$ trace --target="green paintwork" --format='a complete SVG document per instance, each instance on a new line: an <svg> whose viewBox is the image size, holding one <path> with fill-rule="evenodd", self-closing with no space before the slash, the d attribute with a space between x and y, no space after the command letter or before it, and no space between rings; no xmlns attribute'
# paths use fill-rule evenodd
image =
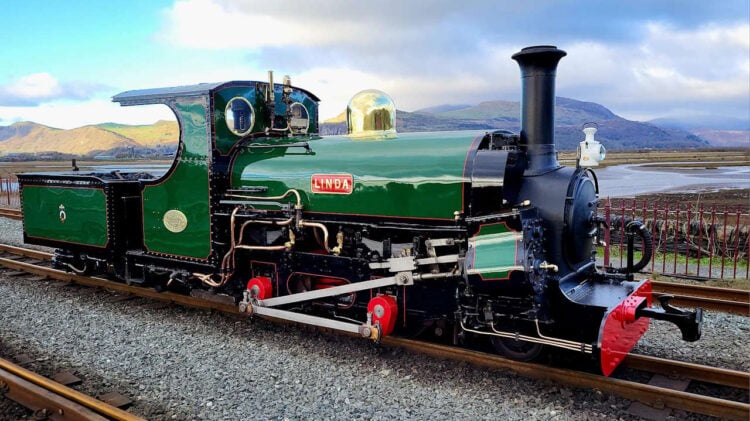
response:
<svg viewBox="0 0 750 421"><path fill-rule="evenodd" d="M207 139L207 112L204 98L194 100L182 99L172 106L181 124L180 154L175 163L175 167L154 185L145 186L143 193L143 202L144 242L148 251L180 256L204 259L208 258L210 254L209 173L209 161ZM167 230L163 222L164 213L173 209L183 212L187 218L187 225L184 231L176 233Z"/></svg>
<svg viewBox="0 0 750 421"><path fill-rule="evenodd" d="M281 195L289 189L297 189L301 194L305 211L312 212L415 218L454 219L454 212L463 210L463 186L470 181L463 176L465 161L476 133L458 132L400 134L398 138L378 140L353 140L342 135L308 141L312 152L307 154L303 148L242 149L238 155L232 169L232 183L234 187L249 186L267 186L267 196ZM354 191L350 195L311 193L311 174L352 174L354 182Z"/></svg>
<svg viewBox="0 0 750 421"><path fill-rule="evenodd" d="M214 108L215 142L216 148L222 155L226 155L241 137L229 131L225 122L224 116L227 103L234 97L242 97L248 100L252 106L255 114L255 122L250 131L251 133L264 131L266 127L270 126L270 116L265 102L263 89L259 91L252 87L229 87L217 91L214 95ZM302 103L308 111L310 122L309 133L317 133L318 127L317 103L302 91L295 90L289 95L293 101ZM279 84L275 87L275 112L282 117L287 111L287 106L282 100L282 88Z"/></svg>
<svg viewBox="0 0 750 421"><path fill-rule="evenodd" d="M102 189L76 187L72 188L26 185L22 188L24 228L27 236L99 247L106 247L108 242L106 197ZM65 219L63 223L60 217L60 205L64 205Z"/></svg>
<svg viewBox="0 0 750 421"><path fill-rule="evenodd" d="M522 233L511 230L503 223L483 225L475 236L469 239L469 250L467 254L467 270L469 274L479 274L484 280L499 279L507 279L511 271L524 269L518 260L517 252L522 240Z"/></svg>

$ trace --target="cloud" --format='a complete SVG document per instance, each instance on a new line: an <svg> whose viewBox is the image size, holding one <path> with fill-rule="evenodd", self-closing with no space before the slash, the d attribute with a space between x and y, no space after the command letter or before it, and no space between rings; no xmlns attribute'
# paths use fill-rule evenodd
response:
<svg viewBox="0 0 750 421"><path fill-rule="evenodd" d="M746 22L747 1L726 1L718 8L706 2L683 2L672 0L656 3L644 0L613 3L596 1L518 2L479 1L466 3L444 0L431 3L429 7L415 2L384 0L377 3L328 1L308 2L262 2L258 0L179 0L163 11L164 23L157 37L173 46L243 55L254 68L273 68L293 75L296 84L315 91L323 100L321 116L335 115L358 89L378 87L391 93L399 108L408 110L441 103L471 103L498 98L517 99L519 94L518 69L509 56L525 45L556 44L570 53L558 71L558 94L601 103L617 111L643 116L633 110L650 110L655 116L688 106L743 116L748 114L750 27Z"/></svg>
<svg viewBox="0 0 750 421"><path fill-rule="evenodd" d="M85 82L69 82L61 83L53 76L46 72L40 72L26 75L0 86L0 106L35 106L48 101L62 99L71 99L76 100L87 99L94 93L104 88L104 85Z"/></svg>
<svg viewBox="0 0 750 421"><path fill-rule="evenodd" d="M32 121L52 127L68 129L105 122L115 122L125 124L150 124L160 120L175 120L175 116L166 105L149 105L129 107L123 107L108 100L100 99L94 99L85 101L55 101L42 104L36 107L12 106L0 106L0 125L7 125L20 121Z"/></svg>

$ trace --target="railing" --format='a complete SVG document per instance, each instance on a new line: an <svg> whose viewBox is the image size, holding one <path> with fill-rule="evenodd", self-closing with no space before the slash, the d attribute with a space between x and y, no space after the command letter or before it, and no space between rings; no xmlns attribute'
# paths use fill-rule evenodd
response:
<svg viewBox="0 0 750 421"><path fill-rule="evenodd" d="M20 207L20 197L19 188L17 180L13 179L5 178L0 178L0 207L15 208Z"/></svg>
<svg viewBox="0 0 750 421"><path fill-rule="evenodd" d="M749 278L748 256L750 252L750 243L748 239L748 226L750 215L746 206L724 207L697 205L691 203L645 202L639 203L635 200L622 200L614 207L608 198L600 210L608 224L609 228L604 234L603 261L604 266L626 266L627 242L625 227L632 220L639 220L644 223L650 232L654 243L654 252L650 263L644 270L660 274L701 280ZM641 243L636 241L636 262L640 257Z"/></svg>

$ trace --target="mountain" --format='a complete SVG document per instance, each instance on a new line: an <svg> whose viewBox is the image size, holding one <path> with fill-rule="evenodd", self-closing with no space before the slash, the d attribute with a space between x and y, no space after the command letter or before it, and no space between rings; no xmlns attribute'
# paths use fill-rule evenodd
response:
<svg viewBox="0 0 750 421"><path fill-rule="evenodd" d="M21 137L25 136L38 126L36 123L28 122L19 122L13 124L9 126L0 126L0 142L14 137Z"/></svg>
<svg viewBox="0 0 750 421"><path fill-rule="evenodd" d="M687 130L706 129L720 130L739 131L750 131L750 118L744 119L723 116L707 115L693 116L689 118L681 118L667 117L650 120L650 123L661 127L672 128L678 128Z"/></svg>
<svg viewBox="0 0 750 421"><path fill-rule="evenodd" d="M584 123L595 122L599 128L596 137L610 149L659 148L684 148L709 146L709 142L699 136L678 128L663 128L652 124L627 120L619 116L600 104L575 100L558 96L556 100L556 128L555 132L557 148L561 150L574 150L583 138L581 127ZM402 132L412 132L442 130L482 130L505 129L517 132L520 130L520 106L519 102L498 100L482 102L473 106L441 106L426 108L413 112L397 111L397 129ZM341 134L347 132L344 122L333 124L325 122L321 126L322 134ZM437 111L428 112L431 108Z"/></svg>
<svg viewBox="0 0 750 421"><path fill-rule="evenodd" d="M176 145L179 135L179 129L176 121L165 121L161 120L151 125L128 125L112 123L93 125L67 130L54 128L31 122L20 122L7 126L0 126L0 155L17 154L29 154L60 153L72 155L93 155L105 152L129 150L134 149L158 149Z"/></svg>
<svg viewBox="0 0 750 421"><path fill-rule="evenodd" d="M600 104L559 97L556 100L556 142L559 150L574 150L583 138L581 127L584 123L595 122L598 126L597 138L609 149L666 148L690 148L711 146L748 146L750 142L749 132L741 130L725 130L691 129L691 133L681 126L660 121L656 124L626 120ZM69 130L56 129L31 122L21 122L6 126L0 126L0 155L15 154L33 154L54 152L75 155L88 155L120 153L124 151L165 154L173 151L179 137L179 129L176 121L159 121L151 125L129 125L110 123L87 126ZM481 102L475 105L442 105L425 108L412 112L397 110L397 129L401 132L508 129L517 132L520 128L520 106L518 102L497 100ZM346 134L345 112L321 123L321 134Z"/></svg>
<svg viewBox="0 0 750 421"><path fill-rule="evenodd" d="M709 141L713 146L728 147L750 147L750 119L741 119L730 117L709 115L707 116L698 116L687 119L675 118L662 118L651 120L650 123L663 128L675 128L689 131L694 134Z"/></svg>
<svg viewBox="0 0 750 421"><path fill-rule="evenodd" d="M415 111L421 113L437 113L458 110L468 108L472 105L464 104L444 104L441 105L423 108Z"/></svg>
<svg viewBox="0 0 750 421"><path fill-rule="evenodd" d="M729 147L741 147L746 148L750 147L750 130L726 130L704 129L695 129L691 131L698 136L707 140L714 146Z"/></svg>
<svg viewBox="0 0 750 421"><path fill-rule="evenodd" d="M133 140L143 146L150 147L175 143L179 137L179 127L175 121L158 120L155 124L149 125L128 125L112 123L106 123L97 125L97 127L107 130Z"/></svg>
<svg viewBox="0 0 750 421"><path fill-rule="evenodd" d="M140 146L134 140L96 126L86 126L69 130L57 129L30 122L20 122L10 126L3 131L3 139L0 143L0 155L14 153L34 153L57 152L78 155L90 154L95 151L104 151L118 147Z"/></svg>

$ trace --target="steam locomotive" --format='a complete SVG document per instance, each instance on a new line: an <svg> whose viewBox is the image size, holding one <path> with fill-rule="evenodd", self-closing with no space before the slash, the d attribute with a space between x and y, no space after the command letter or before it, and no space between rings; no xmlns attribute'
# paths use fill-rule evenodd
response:
<svg viewBox="0 0 750 421"><path fill-rule="evenodd" d="M73 272L105 275L133 284L231 303L242 312L329 328L377 340L388 335L440 338L458 344L470 337L487 337L499 353L520 360L533 360L545 347L590 355L609 376L646 330L651 318L676 323L686 341L700 338L702 310L688 311L670 306L667 297L653 309L650 282L633 278L649 258L651 238L636 221L627 226L630 240L644 242L642 261L634 263L631 250L628 266L618 273L604 273L595 267L595 251L603 221L597 217L598 183L591 168L604 152L589 129L577 168L559 166L554 143L554 83L557 64L566 53L550 45L523 48L512 57L520 65L523 89L520 135L505 131L481 133L449 132L398 134L395 129L395 107L387 94L369 89L354 96L347 109L348 136L319 137L318 97L285 79L281 82L244 81L123 92L112 99L122 105L165 104L175 113L180 129L179 147L172 166L162 176L140 171L34 173L20 174L25 242L56 247L55 264Z"/></svg>

